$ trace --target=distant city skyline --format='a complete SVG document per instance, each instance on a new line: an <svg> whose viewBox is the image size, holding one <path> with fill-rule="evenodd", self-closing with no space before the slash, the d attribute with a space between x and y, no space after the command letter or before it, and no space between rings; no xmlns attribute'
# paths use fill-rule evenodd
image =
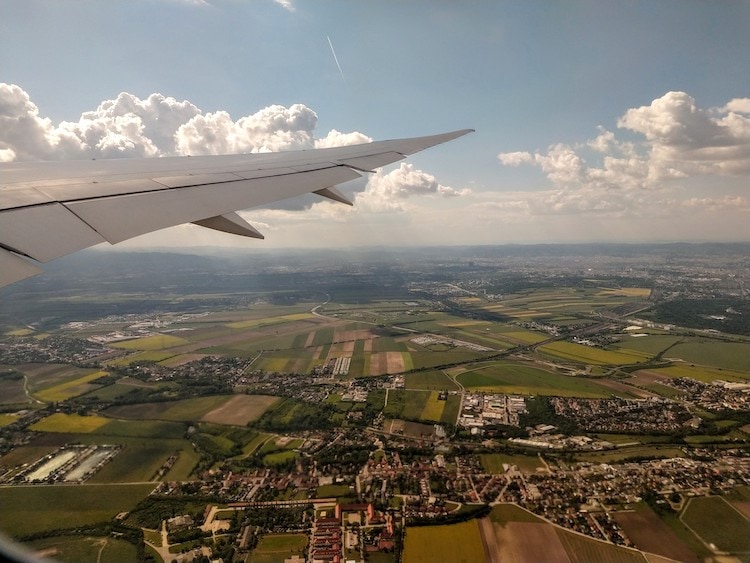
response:
<svg viewBox="0 0 750 563"><path fill-rule="evenodd" d="M356 202L353 208L309 197L241 214L267 236L261 243L189 226L176 227L121 244L126 248L217 246L254 248L587 242L750 241L750 63L749 4L745 2L578 2L364 3L285 0L158 0L94 2L30 1L0 4L0 161L228 153L311 148L475 128L477 133L419 154L343 188Z"/></svg>

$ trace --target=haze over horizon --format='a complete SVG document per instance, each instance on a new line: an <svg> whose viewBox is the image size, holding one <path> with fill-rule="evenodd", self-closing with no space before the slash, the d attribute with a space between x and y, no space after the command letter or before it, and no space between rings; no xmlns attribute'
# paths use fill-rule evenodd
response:
<svg viewBox="0 0 750 563"><path fill-rule="evenodd" d="M309 196L241 214L267 236L261 243L189 226L175 227L121 244L122 249L215 246L259 249L312 247L609 242L750 241L750 64L749 3L637 2L508 3L324 3L300 1L158 0L66 3L32 0L0 6L0 161L211 154L304 149L420 135L472 127L476 133L421 153L343 188L355 201L354 209Z"/></svg>

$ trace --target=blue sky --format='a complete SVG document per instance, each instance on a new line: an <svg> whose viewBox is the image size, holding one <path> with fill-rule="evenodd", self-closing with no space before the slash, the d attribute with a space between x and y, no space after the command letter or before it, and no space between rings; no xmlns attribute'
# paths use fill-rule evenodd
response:
<svg viewBox="0 0 750 563"><path fill-rule="evenodd" d="M0 82L7 85L0 99L0 156L11 159L178 154L182 152L300 148L328 137L331 130L378 139L420 135L470 127L477 133L410 158L407 167L394 166L348 189L356 192L355 211L306 201L242 214L268 235L264 245L407 244L687 240L749 240L750 229L750 3L737 1L409 2L186 0L69 1L61 0L0 1ZM183 124L196 117L228 112L221 125L209 119L177 145L155 138L155 105ZM130 245L183 244L187 228L195 244L245 244L187 226L136 240ZM213 147L207 132L245 135L239 143ZM126 129L121 119L135 103L135 122ZM129 92L131 101L101 106ZM276 128L281 121L294 135L280 136ZM141 104L156 92L163 97L149 105ZM334 47L342 72L337 67L327 39ZM17 124L37 120L29 131Z"/></svg>

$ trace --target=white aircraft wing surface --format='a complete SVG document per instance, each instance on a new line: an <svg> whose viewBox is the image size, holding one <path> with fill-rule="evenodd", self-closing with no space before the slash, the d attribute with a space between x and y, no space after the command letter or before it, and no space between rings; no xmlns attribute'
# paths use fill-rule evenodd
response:
<svg viewBox="0 0 750 563"><path fill-rule="evenodd" d="M438 135L376 142L341 147L272 153L207 156L49 162L0 163L0 287L40 273L38 264L104 242L114 244L136 236L179 224L191 222L209 228L255 238L264 237L234 212L311 192L352 205L334 186L424 149L464 135L473 130L461 130Z"/></svg>

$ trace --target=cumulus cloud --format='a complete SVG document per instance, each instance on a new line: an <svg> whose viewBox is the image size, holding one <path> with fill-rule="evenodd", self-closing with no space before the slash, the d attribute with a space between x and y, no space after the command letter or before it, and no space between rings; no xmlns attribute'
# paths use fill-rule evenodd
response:
<svg viewBox="0 0 750 563"><path fill-rule="evenodd" d="M334 129L329 132L325 138L315 140L315 148L325 148L342 146L372 142L372 138L358 132L342 133Z"/></svg>
<svg viewBox="0 0 750 563"><path fill-rule="evenodd" d="M439 184L435 177L407 163L401 163L398 168L388 173L383 173L381 169L369 179L365 191L357 194L355 202L356 206L368 212L380 213L405 210L404 200L419 195L435 195L445 197L457 197L469 195L472 191L467 188L459 190Z"/></svg>
<svg viewBox="0 0 750 563"><path fill-rule="evenodd" d="M701 109L691 96L683 92L669 92L647 105L627 110L617 121L618 128L642 136L641 141L621 140L616 133L600 127L598 135L584 144L574 145L558 143L541 152L503 152L498 155L499 162L507 166L534 165L542 170L552 185L552 189L525 195L526 205L519 207L532 214L559 213L563 214L580 213L613 215L653 213L654 208L676 205L686 208L700 206L715 209L734 199L699 198L689 205L673 199L671 193L680 182L700 177L741 177L750 173L750 110L750 98L734 99L721 108ZM593 151L592 163L586 160L586 150Z"/></svg>
<svg viewBox="0 0 750 563"><path fill-rule="evenodd" d="M313 110L302 104L287 106L273 105L235 120L225 111L205 113L189 101L181 101L155 93L143 99L128 93L121 93L114 99L104 101L94 110L82 113L78 121L64 121L57 125L41 115L38 108L23 89L16 85L0 83L0 157L3 161L18 160L55 160L59 159L214 154L275 151L311 148L315 146L335 146L370 141L369 137L357 132L343 133L333 130L320 140L313 137L318 118Z"/></svg>
<svg viewBox="0 0 750 563"><path fill-rule="evenodd" d="M334 129L318 139L315 135L318 117L312 109L302 104L269 106L236 120L226 111L204 112L192 103L154 93L144 99L128 93L121 93L114 99L103 101L96 109L82 113L78 121L65 121L56 125L42 115L25 91L17 85L0 83L0 162L68 159L248 153L343 146L371 142L371 138L360 132L342 132ZM453 188L439 183L434 176L403 163L399 168L388 173L378 171L354 184L356 209L311 196L274 204L274 208L253 212L253 222L261 222L268 231L291 221L326 220L345 221L355 213L379 213L405 210L404 201L416 196L449 198L468 195L470 190Z"/></svg>
<svg viewBox="0 0 750 563"><path fill-rule="evenodd" d="M269 152L310 148L314 146L313 133L317 123L317 116L313 110L301 104L294 104L288 108L278 105L269 106L249 116L233 121L230 115L224 111L195 116L177 130L175 136L178 154L219 154Z"/></svg>

